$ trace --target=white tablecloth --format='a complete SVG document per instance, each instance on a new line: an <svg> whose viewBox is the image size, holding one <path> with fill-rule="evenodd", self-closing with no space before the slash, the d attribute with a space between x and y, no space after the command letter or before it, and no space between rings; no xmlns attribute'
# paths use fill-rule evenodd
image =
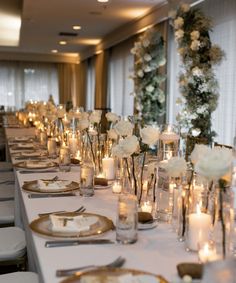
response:
<svg viewBox="0 0 236 283"><path fill-rule="evenodd" d="M55 277L56 269L67 268L90 264L105 264L113 260L119 256L123 256L127 259L124 267L139 269L163 275L166 279L171 280L176 276L176 265L181 262L197 261L197 256L193 253L189 253L185 251L184 243L178 242L176 235L172 230L170 226L166 224L160 224L154 230L139 231L139 237L137 243L130 245L123 245L119 244L94 246L96 245L50 248L44 248L45 242L48 238L36 234L29 229L28 224L33 220L38 217L38 213L59 210L65 210L69 211L74 210L84 204L87 212L98 213L106 216L112 219L115 224L117 200L117 195L112 194L110 189L104 190L96 191L94 196L90 198L86 198L79 196L51 198L29 199L27 193L19 189L25 180L34 180L42 178L52 178L57 175L61 178L75 181L79 180L79 172L60 173L51 173L21 174L17 171L17 176L19 183L18 187L20 207L24 227L26 231L28 253L30 269L39 273L42 282L47 283L60 282L60 278ZM111 231L101 237L109 238L115 240L115 231Z"/></svg>

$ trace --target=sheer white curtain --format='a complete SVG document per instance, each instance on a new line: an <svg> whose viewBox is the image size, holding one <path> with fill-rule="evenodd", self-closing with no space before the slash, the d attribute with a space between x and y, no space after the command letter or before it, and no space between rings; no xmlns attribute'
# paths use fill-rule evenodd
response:
<svg viewBox="0 0 236 283"><path fill-rule="evenodd" d="M111 51L109 65L109 73L108 77L109 83L108 81L109 87L109 96L108 100L110 104L111 111L123 116L129 115L133 115L134 105L134 97L130 95L133 91L134 87L133 82L129 77L132 73L133 69L134 59L133 55L130 52L130 50L133 46L134 40L130 39L112 48Z"/></svg>
<svg viewBox="0 0 236 283"><path fill-rule="evenodd" d="M24 106L25 102L31 99L34 100L40 100L47 101L51 93L54 99L55 103L58 103L58 84L57 69L55 64L45 63L34 63L12 62L7 62L3 61L0 65L0 95L1 99L0 104L9 107L14 107L18 109Z"/></svg>
<svg viewBox="0 0 236 283"><path fill-rule="evenodd" d="M226 52L226 58L215 70L219 85L219 91L220 95L217 109L213 114L212 124L214 129L218 135L215 140L220 143L231 145L235 134L236 122L236 74L236 54L235 50L236 44L236 0L206 0L198 6L203 10L205 14L213 19L214 26L214 30L211 34L212 42L219 45ZM173 35L172 35L169 42L169 61L170 61L169 65L170 69L169 74L169 111L168 116L169 122L174 123L178 108L175 104L176 99L179 95L178 84L179 62L174 40Z"/></svg>
<svg viewBox="0 0 236 283"><path fill-rule="evenodd" d="M87 84L86 91L87 89L86 96L86 110L92 110L94 109L95 101L95 58L93 57L88 59L87 72Z"/></svg>

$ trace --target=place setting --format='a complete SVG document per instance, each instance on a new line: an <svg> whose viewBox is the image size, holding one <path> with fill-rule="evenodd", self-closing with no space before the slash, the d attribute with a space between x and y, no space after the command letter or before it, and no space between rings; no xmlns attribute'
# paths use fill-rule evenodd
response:
<svg viewBox="0 0 236 283"><path fill-rule="evenodd" d="M18 162L14 164L14 167L18 169L31 170L36 170L40 171L41 170L50 169L58 167L58 163L48 160L26 160L24 161Z"/></svg>

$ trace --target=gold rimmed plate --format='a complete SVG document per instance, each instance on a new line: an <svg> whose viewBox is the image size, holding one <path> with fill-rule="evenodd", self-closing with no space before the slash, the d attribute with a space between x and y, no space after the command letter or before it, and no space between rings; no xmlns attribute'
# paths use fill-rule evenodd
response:
<svg viewBox="0 0 236 283"><path fill-rule="evenodd" d="M79 183L72 181L72 182L64 180L59 180L55 181L48 179L44 179L42 180L45 184L45 188L42 189L38 184L38 180L29 181L25 182L22 188L24 190L31 193L38 193L42 194L43 193L48 194L48 193L52 194L55 193L57 194L61 192L62 193L68 192L75 191L79 189ZM50 184L52 184L56 182L62 182L60 187L56 188L54 188L50 187ZM64 185L63 183L64 181Z"/></svg>
<svg viewBox="0 0 236 283"><path fill-rule="evenodd" d="M112 221L106 217L98 214L86 213L80 214L82 213L66 212L64 213L59 213L60 217L75 217L81 215L83 215L83 217L88 217L97 218L97 220L93 225L92 224L88 230L79 232L57 232L53 231L51 225L50 216L48 215L38 218L31 222L30 227L33 231L40 235L49 237L58 238L77 238L94 236L102 234L110 230L114 229L114 225Z"/></svg>
<svg viewBox="0 0 236 283"><path fill-rule="evenodd" d="M19 162L15 164L14 163L14 167L22 169L28 169L32 170L37 169L35 170L41 169L45 169L52 168L57 166L57 164L56 162L48 161L44 162L46 161L35 160L37 161L31 160L29 161L25 161Z"/></svg>
<svg viewBox="0 0 236 283"><path fill-rule="evenodd" d="M141 277L139 282L152 283L168 283L168 282L164 277L147 272L138 270L122 268L99 268L97 269L96 269L84 272L78 272L74 275L60 282L61 283L80 283L82 278L88 280L84 280L84 282L95 282L102 283L111 282L110 278L118 277L123 275L127 275L129 274L133 276L143 276ZM145 275L146 281L144 278ZM143 279L142 281L141 279L142 277Z"/></svg>

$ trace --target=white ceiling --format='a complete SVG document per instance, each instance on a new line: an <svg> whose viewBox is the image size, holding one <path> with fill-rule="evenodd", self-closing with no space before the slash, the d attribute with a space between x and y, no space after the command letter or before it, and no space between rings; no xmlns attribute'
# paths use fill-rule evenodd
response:
<svg viewBox="0 0 236 283"><path fill-rule="evenodd" d="M93 44L97 43L106 35L118 28L145 14L156 5L160 4L164 0L111 0L105 5L94 0L23 0L22 23L20 37L20 45L17 47L6 47L0 46L0 51L31 53L50 54L52 49L58 49L58 53L78 53L83 51L92 45L86 44L87 40L94 40ZM82 30L78 31L78 36L74 37L68 37L58 36L59 32L74 32L72 26L77 24L82 26ZM59 40L68 40L68 44L64 46L59 45ZM0 2L0 11L1 9L1 0Z"/></svg>

